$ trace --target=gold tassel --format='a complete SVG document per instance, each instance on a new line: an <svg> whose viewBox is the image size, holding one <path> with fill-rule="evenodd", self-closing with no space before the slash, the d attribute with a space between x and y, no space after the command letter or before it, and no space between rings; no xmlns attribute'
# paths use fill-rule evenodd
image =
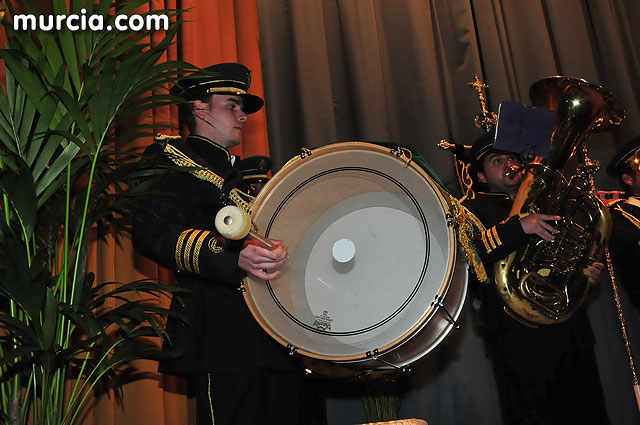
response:
<svg viewBox="0 0 640 425"><path fill-rule="evenodd" d="M452 196L449 196L451 207L451 213L453 217L458 237L458 241L465 251L467 262L471 267L473 272L480 282L485 282L489 281L486 271L482 262L478 255L474 245L474 235L485 230L484 226L477 217L473 214L456 199Z"/></svg>

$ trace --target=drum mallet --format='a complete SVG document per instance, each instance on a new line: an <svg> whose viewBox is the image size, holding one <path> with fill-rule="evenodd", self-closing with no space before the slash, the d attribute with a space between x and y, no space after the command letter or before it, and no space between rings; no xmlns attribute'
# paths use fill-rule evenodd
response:
<svg viewBox="0 0 640 425"><path fill-rule="evenodd" d="M248 237L257 241L264 247L271 250L277 247L271 240L258 234L251 229L251 221L249 215L242 209L233 205L228 205L219 210L215 218L215 226L220 235L230 240L239 240Z"/></svg>

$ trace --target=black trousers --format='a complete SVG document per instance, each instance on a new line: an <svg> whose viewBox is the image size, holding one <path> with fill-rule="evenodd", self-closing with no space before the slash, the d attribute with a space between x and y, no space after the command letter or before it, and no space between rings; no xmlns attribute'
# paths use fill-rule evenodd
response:
<svg viewBox="0 0 640 425"><path fill-rule="evenodd" d="M297 425L300 421L300 383L301 377L299 371L285 372L261 369L248 369L235 371L216 371L196 377L197 425L241 425L262 424Z"/></svg>
<svg viewBox="0 0 640 425"><path fill-rule="evenodd" d="M595 356L593 350L555 350L552 346L541 349L522 340L514 343L515 337L508 344L495 344L490 349L497 381L505 425L555 425L560 424L605 425L609 423Z"/></svg>

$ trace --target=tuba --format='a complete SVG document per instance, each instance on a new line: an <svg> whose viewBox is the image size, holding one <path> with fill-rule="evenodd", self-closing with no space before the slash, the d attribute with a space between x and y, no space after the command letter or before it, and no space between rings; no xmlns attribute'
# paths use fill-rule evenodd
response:
<svg viewBox="0 0 640 425"><path fill-rule="evenodd" d="M509 216L541 213L561 216L556 225L559 232L550 243L536 236L531 237L525 245L497 263L494 270L495 284L507 312L517 320L530 326L560 323L571 317L582 304L589 290L586 272L589 263L602 260L611 230L611 220L608 210L593 192L593 177L599 166L586 158L585 140L591 132L620 124L625 117L623 107L617 99L601 87L580 79L557 76L536 81L530 88L530 97L533 105L557 111L551 138L550 155L546 160L537 157L525 167L526 171Z"/></svg>

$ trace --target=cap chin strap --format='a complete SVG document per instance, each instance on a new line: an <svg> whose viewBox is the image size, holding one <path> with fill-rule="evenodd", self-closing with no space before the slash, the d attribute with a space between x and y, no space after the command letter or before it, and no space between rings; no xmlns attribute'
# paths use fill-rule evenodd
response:
<svg viewBox="0 0 640 425"><path fill-rule="evenodd" d="M215 125L210 122L203 119L200 119L200 120L208 125L212 128L216 130L217 130L217 127ZM216 118L206 110L202 110L203 112L211 118L215 120ZM214 141L219 144L220 144L220 141L216 140ZM222 146L226 148L228 148L227 146L221 145Z"/></svg>

